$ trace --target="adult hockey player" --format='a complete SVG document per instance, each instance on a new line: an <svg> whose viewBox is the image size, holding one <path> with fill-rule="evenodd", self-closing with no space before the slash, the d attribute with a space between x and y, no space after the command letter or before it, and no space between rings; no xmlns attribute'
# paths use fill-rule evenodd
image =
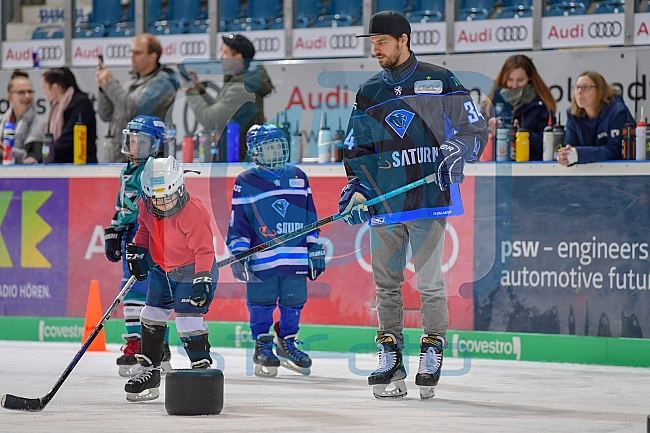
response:
<svg viewBox="0 0 650 433"><path fill-rule="evenodd" d="M152 400L159 397L160 373L166 324L173 309L176 313L176 327L191 364L191 368L209 368L212 362L208 338L209 330L202 317L208 311L218 279L210 217L202 203L196 197L191 197L185 188L184 174L179 164L173 157L163 158L149 158L142 173L141 182L143 196L137 206L139 227L133 243L126 246L126 257L130 273L142 282L151 273L145 305L141 313L142 332L141 353L136 355L139 365L125 386L128 401Z"/></svg>
<svg viewBox="0 0 650 433"><path fill-rule="evenodd" d="M345 167L349 181L342 191L338 212L348 212L375 195L382 194L435 173L436 182L424 185L370 208L362 206L344 218L349 225L359 224L370 220L371 232L372 269L376 287L376 303L379 325L376 342L379 352L379 367L367 378L376 398L406 396L405 370L401 352L404 347L402 286L408 244L412 250L418 289L422 300L421 315L424 332L421 336L419 368L415 380L423 399L433 397L441 372L448 325L448 309L441 266L443 253L446 217L463 213L458 184L464 180L464 164L477 159L487 139L487 124L466 90L452 72L436 65L420 62L410 50L410 25L404 16L394 11L382 11L371 16L368 34L359 37L370 37L374 54L383 70L362 84L356 96L345 141Z"/></svg>
<svg viewBox="0 0 650 433"><path fill-rule="evenodd" d="M325 250L317 242L320 230L315 230L307 235L291 240L275 248L253 255L247 260L236 262L231 265L235 278L246 283L247 306L250 313L250 329L255 342L253 358L255 375L273 377L277 375L277 367L281 365L308 376L312 362L309 356L296 346L301 312L307 300L307 277L315 281L325 270ZM246 142L249 156L256 166L238 176L234 184L231 219L227 239L228 249L234 254L266 242L271 238L297 230L316 221L316 212L307 176L299 168L287 163L289 155L288 144L281 130L273 124L253 125L246 134ZM277 357L273 350L273 334L269 333L276 305L280 308L280 320L273 325L277 342Z"/></svg>
<svg viewBox="0 0 650 433"><path fill-rule="evenodd" d="M165 124L157 117L140 115L131 120L122 134L122 151L129 160L120 175L120 188L116 203L116 211L112 218L111 225L105 229L105 254L108 260L115 262L123 261L123 275L120 290L124 287L130 276L125 256L125 245L132 242L138 227L138 212L136 204L141 195L140 177L145 164L149 157L155 157L160 153L165 139ZM123 307L126 329L126 333L122 335L126 342L122 347L123 354L117 358L118 374L123 377L129 377L133 366L138 365L135 354L140 353L141 339L140 313L145 304L145 298L149 282L148 279L136 282L124 298ZM164 354L161 366L164 372L170 370L171 353L168 342L168 331L163 346Z"/></svg>

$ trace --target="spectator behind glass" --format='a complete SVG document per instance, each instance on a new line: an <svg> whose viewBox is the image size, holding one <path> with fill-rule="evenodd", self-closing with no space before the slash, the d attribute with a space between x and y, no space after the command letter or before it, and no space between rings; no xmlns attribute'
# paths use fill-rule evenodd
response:
<svg viewBox="0 0 650 433"><path fill-rule="evenodd" d="M622 158L622 131L625 124L634 119L625 104L621 96L599 73L592 71L587 71L580 74L574 87L574 96L571 102L571 108L567 110L567 119L565 136L563 142L565 146L558 151L558 163L565 166L610 160L617 160Z"/></svg>
<svg viewBox="0 0 650 433"><path fill-rule="evenodd" d="M555 118L556 103L549 88L542 80L530 58L524 55L513 55L506 60L497 78L489 97L492 104L488 101L485 111L489 120L490 131L494 137L498 125L497 118L501 118L503 123L527 129L530 133L530 161L541 161L543 149L543 130L548 124L548 118L551 114L554 124Z"/></svg>
<svg viewBox="0 0 650 433"><path fill-rule="evenodd" d="M14 70L8 84L8 97L9 105L8 109L0 118L0 142L3 138L2 133L6 122L10 121L15 124L14 156L17 164L34 164L42 162L42 141L45 124L45 119L44 115L37 114L34 103L34 90L27 72L20 70Z"/></svg>
<svg viewBox="0 0 650 433"><path fill-rule="evenodd" d="M43 91L50 103L50 112L48 118L46 130L53 135L53 148L54 154L53 163L73 163L73 127L79 120L87 126L87 163L96 163L96 120L93 105L86 93L82 92L77 85L76 79L72 73L67 67L47 70L42 77L42 83Z"/></svg>

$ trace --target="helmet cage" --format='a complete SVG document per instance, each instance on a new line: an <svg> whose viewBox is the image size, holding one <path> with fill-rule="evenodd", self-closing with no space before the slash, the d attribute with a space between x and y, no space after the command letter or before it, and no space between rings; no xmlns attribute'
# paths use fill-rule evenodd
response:
<svg viewBox="0 0 650 433"><path fill-rule="evenodd" d="M247 151L253 161L263 166L272 170L280 170L285 166L289 159L289 146L287 141L284 137L278 138L274 138L257 143L252 143Z"/></svg>
<svg viewBox="0 0 650 433"><path fill-rule="evenodd" d="M146 209L150 214L159 219L172 216L181 211L189 200L189 194L186 190L184 185L181 185L173 194L162 197L150 197L146 195L143 195L143 201Z"/></svg>
<svg viewBox="0 0 650 433"><path fill-rule="evenodd" d="M189 193L185 190L183 170L178 162L171 156L167 156L169 157L156 159L152 157L148 158L141 176L142 198L146 209L150 214L160 219L174 215L182 210L185 205L189 200Z"/></svg>

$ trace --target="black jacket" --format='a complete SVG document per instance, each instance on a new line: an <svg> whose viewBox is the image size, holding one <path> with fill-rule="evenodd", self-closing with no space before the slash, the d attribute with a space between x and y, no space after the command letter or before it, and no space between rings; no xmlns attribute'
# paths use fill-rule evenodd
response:
<svg viewBox="0 0 650 433"><path fill-rule="evenodd" d="M81 115L81 122L87 126L87 163L97 163L96 148L96 122L95 111L92 103L86 94L76 90L71 100L63 115L64 122L61 134L58 139L54 141L54 163L73 163L73 128Z"/></svg>

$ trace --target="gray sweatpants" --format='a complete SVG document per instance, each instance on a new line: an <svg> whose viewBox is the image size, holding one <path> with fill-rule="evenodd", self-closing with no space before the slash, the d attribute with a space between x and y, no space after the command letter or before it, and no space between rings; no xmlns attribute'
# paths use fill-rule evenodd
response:
<svg viewBox="0 0 650 433"><path fill-rule="evenodd" d="M410 243L413 254L414 266L418 281L417 288L420 293L422 304L421 310L422 326L425 333L439 335L445 338L448 327L448 310L443 277L441 266L444 246L445 219L420 219L403 223L375 226L371 227L370 243L372 254L372 266L376 287L376 300L379 326L378 333L391 333L396 337L399 347L403 346L404 309L401 288L404 281L404 271L408 244Z"/></svg>

